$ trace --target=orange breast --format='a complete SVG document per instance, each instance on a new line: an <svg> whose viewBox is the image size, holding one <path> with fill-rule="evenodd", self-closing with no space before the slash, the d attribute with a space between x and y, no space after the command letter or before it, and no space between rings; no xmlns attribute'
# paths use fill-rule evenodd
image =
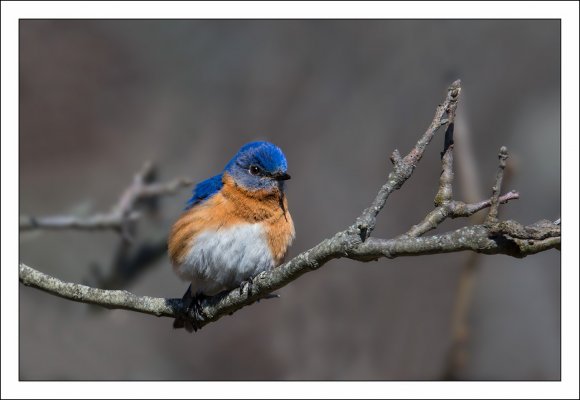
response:
<svg viewBox="0 0 580 400"><path fill-rule="evenodd" d="M206 230L216 230L242 223L259 223L263 224L275 264L279 265L283 260L287 250L295 235L293 222L289 212L285 196L279 191L268 192L264 190L250 191L237 185L231 176L224 174L222 189L210 199L184 212L172 227L168 242L169 256L174 266L182 263L195 237L200 233Z"/></svg>
<svg viewBox="0 0 580 400"><path fill-rule="evenodd" d="M265 226L268 238L269 246L276 264L276 265L280 265L283 261L288 248L295 237L295 232L293 222L288 209L286 197L282 198L283 205L283 209L279 206L280 211L276 216L265 221Z"/></svg>

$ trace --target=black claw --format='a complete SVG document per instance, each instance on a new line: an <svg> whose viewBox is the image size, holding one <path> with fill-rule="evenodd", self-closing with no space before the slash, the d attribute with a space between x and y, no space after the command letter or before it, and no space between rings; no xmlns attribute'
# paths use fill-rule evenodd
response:
<svg viewBox="0 0 580 400"><path fill-rule="evenodd" d="M248 297L252 296L253 290L253 281L254 277L249 277L248 279L241 282L239 291L240 295L242 295L245 287L247 287L248 293Z"/></svg>
<svg viewBox="0 0 580 400"><path fill-rule="evenodd" d="M183 297L184 302L186 305L180 316L175 319L173 326L175 328L184 328L189 332L194 332L201 328L200 321L204 320L202 303L205 298L205 296L201 294L192 295L190 286Z"/></svg>
<svg viewBox="0 0 580 400"><path fill-rule="evenodd" d="M253 278L250 278L248 281L248 297L252 296L253 288Z"/></svg>
<svg viewBox="0 0 580 400"><path fill-rule="evenodd" d="M203 309L202 302L207 297L202 294L199 294L194 297L193 310L194 317L194 321L192 321L192 326L194 331L201 329L201 322L205 320L205 317L203 313Z"/></svg>

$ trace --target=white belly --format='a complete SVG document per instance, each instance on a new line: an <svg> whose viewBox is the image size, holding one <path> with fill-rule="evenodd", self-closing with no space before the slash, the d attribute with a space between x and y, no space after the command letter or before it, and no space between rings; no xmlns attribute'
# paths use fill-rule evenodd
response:
<svg viewBox="0 0 580 400"><path fill-rule="evenodd" d="M274 262L262 224L244 224L226 228L221 228L216 231L207 231L203 232L193 239L190 249L182 263L177 269L178 274L184 279L192 281L192 293L201 292L205 294L214 294L222 290L236 287L243 281L273 267Z"/></svg>

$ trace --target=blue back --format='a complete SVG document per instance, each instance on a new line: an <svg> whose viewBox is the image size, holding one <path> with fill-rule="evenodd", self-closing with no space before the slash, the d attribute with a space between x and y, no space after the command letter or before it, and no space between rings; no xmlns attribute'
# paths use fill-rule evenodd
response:
<svg viewBox="0 0 580 400"><path fill-rule="evenodd" d="M223 185L222 180L222 172L220 174L207 179L201 182L196 185L193 191L193 195L186 205L186 210L208 199L220 190Z"/></svg>

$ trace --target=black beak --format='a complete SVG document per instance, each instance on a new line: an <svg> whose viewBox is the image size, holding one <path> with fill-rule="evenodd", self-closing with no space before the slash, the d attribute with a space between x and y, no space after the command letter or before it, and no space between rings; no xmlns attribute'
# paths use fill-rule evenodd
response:
<svg viewBox="0 0 580 400"><path fill-rule="evenodd" d="M291 176L289 174L285 173L281 174L278 174L273 177L278 181L282 181L291 179Z"/></svg>

